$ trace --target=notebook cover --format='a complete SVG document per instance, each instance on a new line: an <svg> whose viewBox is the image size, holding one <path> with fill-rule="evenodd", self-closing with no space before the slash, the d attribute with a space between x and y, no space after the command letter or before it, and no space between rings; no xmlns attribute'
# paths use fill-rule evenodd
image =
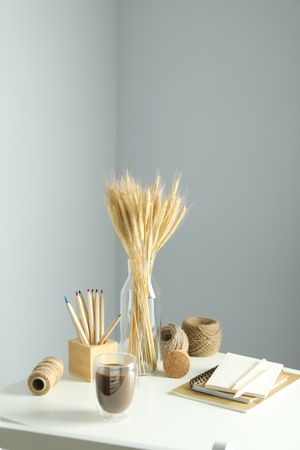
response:
<svg viewBox="0 0 300 450"><path fill-rule="evenodd" d="M217 390L233 393L235 392L232 388L236 383L239 380L250 370L258 364L259 359L254 358L236 354L228 352L224 357L208 381L206 387Z"/></svg>
<svg viewBox="0 0 300 450"><path fill-rule="evenodd" d="M245 413L262 403L266 401L275 394L294 382L300 379L300 375L287 372L283 370L282 374L287 378L280 384L270 392L266 399L256 399L252 402L247 404L221 398L199 392L193 391L190 386L189 382L182 385L176 388L169 392L169 394L180 396L193 400L210 404L216 406L225 408L233 410L238 412Z"/></svg>
<svg viewBox="0 0 300 450"><path fill-rule="evenodd" d="M192 389L195 385L196 385L200 387L204 387L207 382L217 368L218 366L219 365L212 367L212 368L205 371L194 377L190 380L190 385Z"/></svg>

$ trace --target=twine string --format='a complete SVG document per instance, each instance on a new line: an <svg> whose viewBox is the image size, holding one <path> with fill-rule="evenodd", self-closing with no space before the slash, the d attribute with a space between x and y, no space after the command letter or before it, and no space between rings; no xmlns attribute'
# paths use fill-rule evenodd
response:
<svg viewBox="0 0 300 450"><path fill-rule="evenodd" d="M57 383L62 377L64 368L63 363L61 359L54 356L50 356L45 358L36 366L34 368L27 380L28 386L32 393L36 395L44 395L48 393Z"/></svg>
<svg viewBox="0 0 300 450"><path fill-rule="evenodd" d="M212 355L218 352L220 348L221 344L222 336L222 331L221 326L219 321L214 319L203 317L193 317L195 316L185 319L182 324L182 327L186 334L188 338L189 342L189 352L190 356L207 356Z"/></svg>
<svg viewBox="0 0 300 450"><path fill-rule="evenodd" d="M186 334L182 328L175 324L171 323L162 327L160 331L160 346L162 358L169 352L173 350L177 350L178 349L187 352L189 347L189 343L188 338Z"/></svg>

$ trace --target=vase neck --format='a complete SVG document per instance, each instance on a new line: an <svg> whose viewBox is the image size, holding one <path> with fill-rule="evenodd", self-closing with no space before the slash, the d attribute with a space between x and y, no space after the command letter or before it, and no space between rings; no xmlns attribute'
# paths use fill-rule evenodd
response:
<svg viewBox="0 0 300 450"><path fill-rule="evenodd" d="M144 268L149 270L149 274L151 277L154 261L154 260L150 261L145 261L144 264ZM131 261L129 258L127 261L128 271L129 276L132 272L131 267Z"/></svg>
<svg viewBox="0 0 300 450"><path fill-rule="evenodd" d="M153 261L146 261L144 264L144 268L148 271L144 273L147 275L149 292L149 296L152 298L156 298L156 296L152 285L152 281L151 279L152 275ZM127 264L128 262L128 280L130 280L132 279L131 260L128 259Z"/></svg>

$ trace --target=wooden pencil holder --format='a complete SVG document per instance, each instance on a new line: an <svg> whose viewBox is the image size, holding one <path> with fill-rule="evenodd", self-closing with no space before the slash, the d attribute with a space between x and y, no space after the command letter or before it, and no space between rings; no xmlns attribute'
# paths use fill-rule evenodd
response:
<svg viewBox="0 0 300 450"><path fill-rule="evenodd" d="M87 382L91 382L93 378L94 362L97 356L103 353L107 353L116 352L118 348L118 344L116 341L108 339L104 344L100 345L85 345L81 343L79 339L73 339L68 341L69 373Z"/></svg>

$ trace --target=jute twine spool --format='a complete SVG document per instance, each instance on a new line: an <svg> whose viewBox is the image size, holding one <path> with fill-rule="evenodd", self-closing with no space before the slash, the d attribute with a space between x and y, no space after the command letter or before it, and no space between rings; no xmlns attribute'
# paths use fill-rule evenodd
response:
<svg viewBox="0 0 300 450"><path fill-rule="evenodd" d="M62 377L64 368L62 360L60 358L53 356L48 356L41 361L33 370L29 376L27 382L29 388L34 395L44 395L48 393L56 384Z"/></svg>
<svg viewBox="0 0 300 450"><path fill-rule="evenodd" d="M160 330L160 346L162 358L169 352L173 350L177 350L178 349L187 352L189 347L189 343L188 338L186 334L183 329L179 326L173 323L163 326Z"/></svg>
<svg viewBox="0 0 300 450"><path fill-rule="evenodd" d="M214 319L203 317L193 317L195 316L185 319L182 324L182 327L188 337L189 343L189 352L190 356L209 356L214 354L218 352L220 348L221 344L222 336L222 331L221 326L219 321Z"/></svg>

